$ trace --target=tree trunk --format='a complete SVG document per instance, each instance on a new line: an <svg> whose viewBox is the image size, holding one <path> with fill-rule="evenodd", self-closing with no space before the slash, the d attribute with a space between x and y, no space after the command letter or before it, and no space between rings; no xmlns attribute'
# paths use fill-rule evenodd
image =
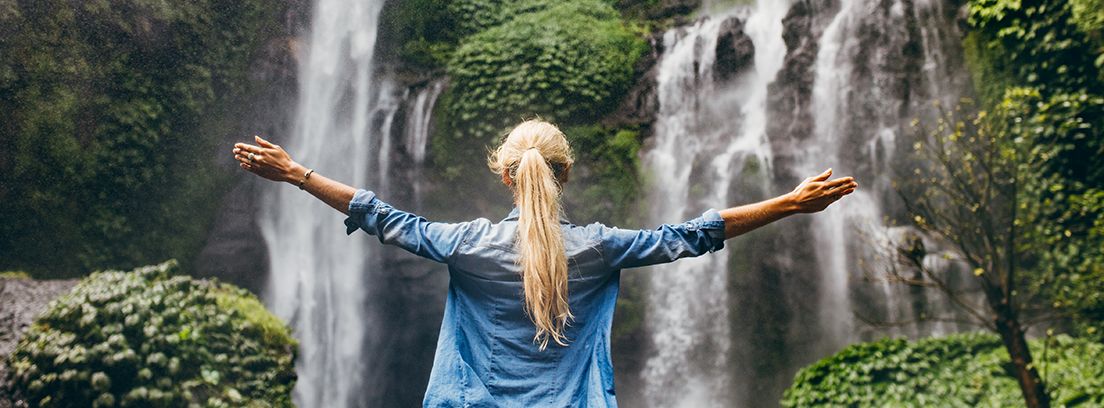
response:
<svg viewBox="0 0 1104 408"><path fill-rule="evenodd" d="M996 326L1004 345L1010 356L1020 388L1026 404L1030 408L1050 408L1050 400L1045 385L1041 379L1035 366L1032 364L1033 360L1025 338L1025 332L1013 312L1006 308L997 311Z"/></svg>

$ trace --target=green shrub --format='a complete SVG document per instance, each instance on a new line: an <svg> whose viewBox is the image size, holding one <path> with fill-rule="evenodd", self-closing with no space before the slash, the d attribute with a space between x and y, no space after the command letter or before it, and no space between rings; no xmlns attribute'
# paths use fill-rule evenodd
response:
<svg viewBox="0 0 1104 408"><path fill-rule="evenodd" d="M177 266L174 260L160 265L138 268L131 272L111 271L94 273L76 286L70 293L53 302L31 327L9 358L14 392L33 406L52 407L91 406L186 406L192 402L209 406L292 406L290 394L296 380L294 368L296 344L285 325L271 314L248 292L230 285L172 275Z"/></svg>
<svg viewBox="0 0 1104 408"><path fill-rule="evenodd" d="M632 80L634 63L645 49L644 41L621 22L618 12L604 2L597 0L581 0L568 2L532 1L504 7L511 18L466 38L455 52L447 66L452 83L447 102L450 136L478 146L489 142L506 127L519 121L522 115L535 114L559 124L577 124L595 120L617 102Z"/></svg>
<svg viewBox="0 0 1104 408"><path fill-rule="evenodd" d="M1023 401L1018 384L1008 368L1008 355L997 336L986 334L963 334L912 342L902 339L889 339L852 345L803 369L796 375L794 383L784 394L782 405L788 407L825 406L880 407L884 406L907 407L939 406L944 407L991 407L1022 406ZM1051 338L1046 345L1042 339L1030 342L1033 355L1052 395L1052 406L1101 406L1104 402L1104 345L1062 335Z"/></svg>

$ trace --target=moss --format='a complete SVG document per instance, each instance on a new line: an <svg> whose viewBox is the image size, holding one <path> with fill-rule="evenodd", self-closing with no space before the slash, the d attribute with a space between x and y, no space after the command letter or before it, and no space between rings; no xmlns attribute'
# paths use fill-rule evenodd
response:
<svg viewBox="0 0 1104 408"><path fill-rule="evenodd" d="M23 271L4 271L0 273L0 279L30 279L30 275Z"/></svg>

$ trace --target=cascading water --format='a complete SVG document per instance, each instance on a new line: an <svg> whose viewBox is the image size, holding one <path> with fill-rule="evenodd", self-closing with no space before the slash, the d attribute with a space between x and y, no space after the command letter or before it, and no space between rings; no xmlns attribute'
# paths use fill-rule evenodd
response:
<svg viewBox="0 0 1104 408"><path fill-rule="evenodd" d="M429 83L416 94L409 109L410 114L407 119L405 127L406 133L405 142L407 151L413 163L415 173L414 180L422 179L421 169L425 161L429 139L432 113L436 105L437 99L445 88L445 81L437 80ZM419 208L422 203L422 183L413 182L413 201Z"/></svg>
<svg viewBox="0 0 1104 408"><path fill-rule="evenodd" d="M894 285L861 283L865 273L879 273L875 250L867 245L886 233L885 218L900 214L890 183L898 166L896 158L911 144L908 122L926 112L928 101L954 102L963 86L955 28L939 1L795 1L759 0L753 7L714 11L691 26L673 29L664 35L665 51L658 63L657 87L659 104L653 144L644 156L654 186L650 196L654 222L670 222L698 215L694 212L749 202L791 190L800 179L833 167L837 176L856 175L861 191L821 214L786 221L729 242L726 255L716 254L651 269L648 318L652 349L642 372L645 400L650 406L775 406L797 369L850 343L886 335L928 335L958 328L916 324L907 332L887 327L870 327L856 321L856 312L882 321L916 320L916 302L929 303L925 308L947 311L946 301ZM753 44L753 69L746 69L739 54L721 59L719 41L739 42L742 35ZM784 72L786 81L774 82Z"/></svg>
<svg viewBox="0 0 1104 408"><path fill-rule="evenodd" d="M958 96L956 84L960 77L951 68L959 67L945 57L949 40L955 38L947 29L942 2L897 0L879 7L857 0L845 0L821 37L816 61L811 106L814 122L814 131L807 142L812 148L799 155L794 167L804 174L816 173L816 164L836 163L842 174L858 174L867 184L845 204L830 210L828 216L814 218L812 226L824 283L820 311L832 343L843 345L858 339L853 317L850 282L859 280L863 272L885 275L886 266L873 262L869 271L857 271L856 260L877 261L879 247L870 245L886 227L883 207L893 192L890 177L896 170L893 159L899 154L898 139L910 140L907 117L927 114L921 105L929 102L954 103ZM931 290L921 294L928 311L916 311L912 306L917 300L900 285L881 278L877 286L882 310L865 316L886 322L915 322L909 326L892 325L882 328L883 334L916 336L942 333L951 328L920 322L925 312L952 313L940 300L931 298ZM910 55L903 51L913 47L920 51L918 55ZM879 42L871 45L871 32Z"/></svg>
<svg viewBox="0 0 1104 408"><path fill-rule="evenodd" d="M345 236L340 214L288 185L272 185L264 201L259 223L271 257L271 276L266 301L275 314L288 321L301 345L297 368L299 378L294 397L300 407L339 407L356 404L367 380L364 375L372 364L372 356L364 354L374 319L365 313L365 273L373 267L366 235ZM376 78L373 66L378 18L383 1L320 0L315 4L310 39L300 63L300 98L294 132L286 139L273 134L272 141L284 145L297 161L328 176L356 186L375 185L386 178L369 179L368 174L385 174L388 153L386 133L398 104L388 96L394 92Z"/></svg>
<svg viewBox="0 0 1104 408"><path fill-rule="evenodd" d="M786 52L781 37L781 20L788 6L784 1L762 0L746 19L744 30L755 50L752 69L729 81L724 81L716 71L718 42L725 24L744 19L747 10L739 9L705 19L690 27L669 31L664 35L665 54L660 62L657 86L660 109L657 117L654 148L645 155L655 186L652 195L654 223L670 222L694 216L693 211L711 206L721 208L729 203L729 186L739 177L762 178L752 172L744 173L746 162L769 169L771 156L766 140L766 114L768 85L781 67ZM680 261L672 266L653 269L649 316L654 352L644 368L647 399L656 406L723 406L733 399L728 390L732 376L728 365L731 333L727 284L728 256L710 256Z"/></svg>

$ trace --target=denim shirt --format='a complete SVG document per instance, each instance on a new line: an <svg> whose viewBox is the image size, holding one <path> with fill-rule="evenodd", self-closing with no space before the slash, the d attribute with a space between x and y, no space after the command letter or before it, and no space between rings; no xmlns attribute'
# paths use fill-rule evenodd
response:
<svg viewBox="0 0 1104 408"><path fill-rule="evenodd" d="M383 203L371 191L358 190L349 206L349 217L345 221L349 235L357 229L378 237L382 243L397 246L417 255L448 265L450 280L445 309L429 383L422 404L426 407L612 407L616 406L609 340L621 269L664 263L723 249L724 222L717 211L709 210L700 217L681 224L663 225L653 231L611 228L597 223L582 227L560 220L569 268L569 305L574 317L565 330L568 347L551 342L542 352L534 341L535 326L526 315L518 256L514 247L518 215L516 207L502 222L494 223L484 218L458 223L433 222Z"/></svg>

